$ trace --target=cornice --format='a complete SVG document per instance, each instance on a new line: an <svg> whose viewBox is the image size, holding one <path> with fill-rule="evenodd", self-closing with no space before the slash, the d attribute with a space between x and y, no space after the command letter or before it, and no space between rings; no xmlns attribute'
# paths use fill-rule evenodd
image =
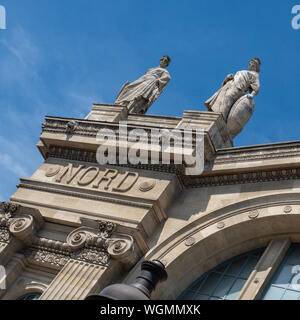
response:
<svg viewBox="0 0 300 320"><path fill-rule="evenodd" d="M258 161L287 158L300 157L300 141L296 141L292 142L288 142L269 144L252 146L244 147L239 147L227 149L217 150L216 156L214 160L214 165L229 163L245 162L254 161Z"/></svg>
<svg viewBox="0 0 300 320"><path fill-rule="evenodd" d="M235 173L229 174L205 175L197 177L190 176L188 177L183 177L182 180L185 186L190 188L194 188L216 186L229 185L251 183L287 180L300 179L300 167L297 168L285 169L255 170L257 171Z"/></svg>

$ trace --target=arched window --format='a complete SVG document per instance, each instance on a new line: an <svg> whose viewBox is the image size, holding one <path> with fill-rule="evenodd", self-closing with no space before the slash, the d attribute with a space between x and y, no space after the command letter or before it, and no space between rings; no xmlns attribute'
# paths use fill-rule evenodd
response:
<svg viewBox="0 0 300 320"><path fill-rule="evenodd" d="M221 264L203 275L193 283L180 295L178 299L183 300L235 300L263 253L265 249L258 249L241 255Z"/></svg>
<svg viewBox="0 0 300 320"><path fill-rule="evenodd" d="M33 292L35 293L28 293L17 298L16 300L38 300L41 295L41 293Z"/></svg>
<svg viewBox="0 0 300 320"><path fill-rule="evenodd" d="M300 300L300 244L292 244L285 256L277 271L271 280L262 298L264 300Z"/></svg>

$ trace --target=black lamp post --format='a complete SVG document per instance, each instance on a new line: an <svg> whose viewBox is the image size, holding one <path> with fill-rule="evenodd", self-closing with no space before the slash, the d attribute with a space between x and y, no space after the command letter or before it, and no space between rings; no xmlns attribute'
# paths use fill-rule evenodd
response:
<svg viewBox="0 0 300 320"><path fill-rule="evenodd" d="M150 300L152 291L154 290L158 282L161 282L166 280L168 276L164 266L161 262L157 260L147 261L143 262L141 267L141 271L139 275L132 284L128 285L124 284L116 284L110 285L102 290L99 295L92 295L88 296L85 300Z"/></svg>

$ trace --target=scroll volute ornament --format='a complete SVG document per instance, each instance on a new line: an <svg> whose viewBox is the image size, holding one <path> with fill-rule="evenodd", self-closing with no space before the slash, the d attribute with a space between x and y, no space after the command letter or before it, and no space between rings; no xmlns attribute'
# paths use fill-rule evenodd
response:
<svg viewBox="0 0 300 320"><path fill-rule="evenodd" d="M134 241L132 237L128 235L116 234L112 237L113 225L105 225L99 224L99 230L88 227L80 227L71 232L68 236L66 241L70 250L73 252L77 251L85 247L94 247L99 248L103 250L108 253L110 257L123 263L127 265L131 265L135 263L137 256L134 249Z"/></svg>
<svg viewBox="0 0 300 320"><path fill-rule="evenodd" d="M25 243L28 244L32 243L34 238L35 233L34 228L34 220L32 216L30 215L22 215L21 217L17 217L10 220L9 229L9 230L13 236Z"/></svg>
<svg viewBox="0 0 300 320"><path fill-rule="evenodd" d="M67 244L68 244L71 251L76 251L86 246L96 244L96 237L95 230L91 228L85 227L81 227L79 228L74 230L68 235L67 240Z"/></svg>
<svg viewBox="0 0 300 320"><path fill-rule="evenodd" d="M135 263L137 259L137 255L134 249L134 241L132 237L130 236L125 236L124 234L124 238L122 238L110 239L109 243L108 252L110 256L114 259L119 261L126 265L131 266Z"/></svg>

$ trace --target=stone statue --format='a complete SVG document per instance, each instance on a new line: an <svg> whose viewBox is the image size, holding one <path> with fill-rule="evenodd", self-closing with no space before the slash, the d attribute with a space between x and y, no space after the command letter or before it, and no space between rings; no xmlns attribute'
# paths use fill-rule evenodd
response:
<svg viewBox="0 0 300 320"><path fill-rule="evenodd" d="M169 56L163 56L160 60L160 64L158 67L149 69L145 74L137 80L131 83L127 82L122 88L114 104L122 105L127 107L129 113L145 114L149 108L153 103L160 95L170 80L171 78L169 73L165 68L170 64L171 60Z"/></svg>
<svg viewBox="0 0 300 320"><path fill-rule="evenodd" d="M249 67L249 71L247 70L238 71L235 75L231 74L226 77L222 85L222 88L218 91L209 99L204 103L209 111L218 112L222 114L227 126L231 138L234 138L244 127L250 118L254 110L254 102L253 97L258 94L260 87L259 76L261 61L257 58L250 59ZM246 94L248 90L250 94Z"/></svg>

